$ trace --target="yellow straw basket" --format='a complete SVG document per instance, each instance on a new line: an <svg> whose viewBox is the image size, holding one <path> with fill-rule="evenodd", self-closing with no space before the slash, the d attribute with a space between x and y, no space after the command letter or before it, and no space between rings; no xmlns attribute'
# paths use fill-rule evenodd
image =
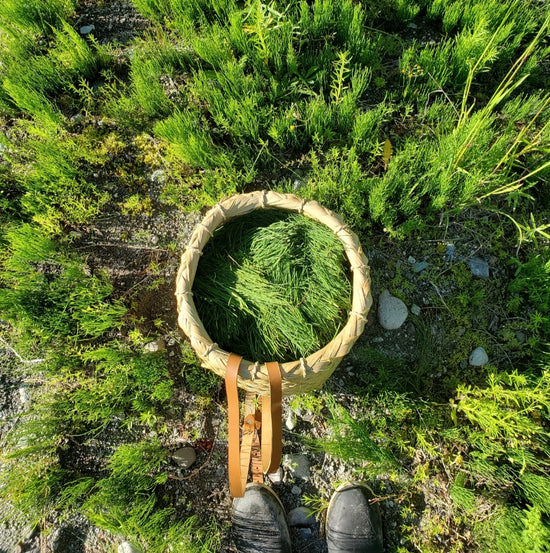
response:
<svg viewBox="0 0 550 553"><path fill-rule="evenodd" d="M352 291L352 306L347 322L338 335L321 349L305 358L280 364L282 379L282 392L284 396L305 392L320 387L329 377L342 359L349 351L364 329L368 312L372 304L368 263L357 237L344 223L339 216L314 201L307 201L294 195L265 191L257 191L252 193L233 196L222 201L209 210L195 229L188 245L182 256L176 282L176 293L179 325L189 339L192 347L204 366L224 378L230 352L225 351L212 341L199 317L193 301L192 288L197 268L203 249L215 230L233 218L243 216L257 209L278 209L300 213L330 228L343 243L353 276ZM266 365L253 360L242 360L237 379L238 386L248 391L261 395L268 395L270 383Z"/></svg>

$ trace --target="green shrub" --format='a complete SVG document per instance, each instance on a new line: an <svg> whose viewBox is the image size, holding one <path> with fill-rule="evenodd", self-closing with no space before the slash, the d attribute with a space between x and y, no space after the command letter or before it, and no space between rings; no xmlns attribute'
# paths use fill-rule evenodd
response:
<svg viewBox="0 0 550 553"><path fill-rule="evenodd" d="M523 263L515 261L516 267L515 276L508 286L512 296L509 302L509 306L514 313L525 313L529 318L533 329L540 337L540 342L530 344L544 350L548 345L548 337L550 333L550 257L548 251L543 252L532 256Z"/></svg>
<svg viewBox="0 0 550 553"><path fill-rule="evenodd" d="M225 166L228 162L228 157L222 148L215 145L209 133L202 128L201 117L192 111L181 111L177 110L174 115L158 123L154 128L157 134L172 144L175 153L183 161L194 167L214 169L218 166Z"/></svg>
<svg viewBox="0 0 550 553"><path fill-rule="evenodd" d="M48 35L56 28L61 27L66 19L73 15L76 5L75 0L5 0L0 7L0 29L13 38L19 40L26 34L30 34L39 35L43 34Z"/></svg>
<svg viewBox="0 0 550 553"><path fill-rule="evenodd" d="M543 512L547 512L550 493L550 480L544 475L549 465L550 442L544 426L550 415L550 373L545 369L540 376L522 375L515 373L489 373L487 387L460 386L457 391L458 403L452 402L453 416L457 421L457 413L464 415L471 426L464 428L468 443L472 446L470 468L474 482L478 481L481 487L485 481L491 486L508 488L517 487L517 492Z"/></svg>
<svg viewBox="0 0 550 553"><path fill-rule="evenodd" d="M349 462L361 462L364 473L372 477L378 474L398 474L400 470L398 463L390 447L381 446L377 440L373 439L372 427L363 420L355 420L346 409L339 405L329 395L326 404L330 412L330 417L327 421L330 429L329 437L313 441L314 448L335 456ZM385 433L390 429L386 428ZM387 433L388 437L392 434Z"/></svg>
<svg viewBox="0 0 550 553"><path fill-rule="evenodd" d="M360 164L357 153L354 148L343 150L332 148L323 160L315 153L311 153L311 169L306 178L305 185L299 189L299 194L307 198L315 199L326 207L344 215L347 222L353 227L360 230L364 229L368 224L368 220L365 216L366 206L367 179Z"/></svg>
<svg viewBox="0 0 550 553"><path fill-rule="evenodd" d="M166 451L157 441L145 442L126 444L118 447L110 459L108 466L109 476L98 481L92 495L85 501L84 508L93 523L117 533L133 537L149 551L159 553L175 549L184 553L208 553L219 547L219 536L213 523L201 528L196 519L192 517L182 520L174 507L164 504L162 497L162 487L168 478L163 468Z"/></svg>
<svg viewBox="0 0 550 553"><path fill-rule="evenodd" d="M520 553L524 552L535 553L547 553L550 549L550 528L538 509L533 507L525 510L510 507L508 508L501 508L491 517L476 525L476 537L479 544L479 550L483 553Z"/></svg>
<svg viewBox="0 0 550 553"><path fill-rule="evenodd" d="M72 392L63 396L64 410L72 418L73 424L84 431L108 424L114 415L129 415L128 425L132 425L135 421L145 424L154 425L159 418L159 412L164 404L172 398L173 382L169 377L166 360L163 354L133 353L115 342L103 347L83 352L81 358L93 370L88 377L79 378L78 384Z"/></svg>
<svg viewBox="0 0 550 553"><path fill-rule="evenodd" d="M112 291L112 286L103 278L87 274L80 263L66 258L60 253L55 243L42 232L29 224L10 228L5 235L7 243L0 273L0 305L5 317L45 343L63 338L73 340L86 339L98 337L108 329L120 327L126 310L120 303L106 301Z"/></svg>
<svg viewBox="0 0 550 553"><path fill-rule="evenodd" d="M100 160L95 150L96 144L85 141L81 142L65 133L52 129L45 129L40 126L30 125L25 128L28 133L26 142L19 145L18 156L14 161L15 177L24 193L19 200L19 209L28 220L33 218L49 235L58 236L62 234L63 228L88 222L99 213L109 197L105 192L98 192L95 186L87 181L81 169L84 164L95 164Z"/></svg>
<svg viewBox="0 0 550 553"><path fill-rule="evenodd" d="M173 109L174 105L169 99L161 82L161 78L169 80L174 76L174 58L175 50L170 50L168 46L153 38L140 48L135 49L132 59L130 76L134 90L134 97L148 117L157 117L169 115Z"/></svg>
<svg viewBox="0 0 550 553"><path fill-rule="evenodd" d="M95 45L91 49L86 40L80 37L70 25L62 20L59 30L53 29L53 46L45 53L35 54L31 51L12 52L2 57L6 67L2 87L16 107L34 118L41 123L51 121L54 129L61 124L62 118L59 108L52 100L61 93L70 93L79 79L90 78L107 62L107 56L99 46Z"/></svg>

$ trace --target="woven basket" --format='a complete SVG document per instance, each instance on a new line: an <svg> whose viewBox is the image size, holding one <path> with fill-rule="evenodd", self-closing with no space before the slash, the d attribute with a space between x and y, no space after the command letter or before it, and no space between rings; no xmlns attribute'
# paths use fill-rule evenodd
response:
<svg viewBox="0 0 550 553"><path fill-rule="evenodd" d="M217 204L207 212L203 220L198 224L182 257L176 281L176 294L179 325L186 335L204 367L224 378L229 354L212 341L200 319L193 301L192 288L197 268L203 249L215 230L232 218L245 215L256 209L273 208L298 212L330 228L343 243L353 275L352 296L352 306L347 323L337 336L321 349L306 358L280 364L282 376L282 390L284 396L305 392L320 387L332 373L342 359L349 351L364 329L367 315L372 303L368 262L362 251L358 238L337 215L313 201L306 201L294 195L282 194L270 191L259 191L228 198ZM269 393L269 380L266 365L244 359L239 370L238 385L245 390L262 395Z"/></svg>

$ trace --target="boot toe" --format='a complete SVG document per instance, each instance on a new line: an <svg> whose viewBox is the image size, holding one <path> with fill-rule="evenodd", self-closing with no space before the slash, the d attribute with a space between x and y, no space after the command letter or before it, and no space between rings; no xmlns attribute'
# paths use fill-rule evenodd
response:
<svg viewBox="0 0 550 553"><path fill-rule="evenodd" d="M363 485L355 483L345 485L338 489L331 500L327 514L326 529L328 553L383 553L381 522L378 507L369 503L371 496L370 491Z"/></svg>
<svg viewBox="0 0 550 553"><path fill-rule="evenodd" d="M239 553L291 553L290 536L283 507L275 493L269 487L259 484L252 483L247 485L244 497L234 499L232 517L233 535L237 549Z"/></svg>

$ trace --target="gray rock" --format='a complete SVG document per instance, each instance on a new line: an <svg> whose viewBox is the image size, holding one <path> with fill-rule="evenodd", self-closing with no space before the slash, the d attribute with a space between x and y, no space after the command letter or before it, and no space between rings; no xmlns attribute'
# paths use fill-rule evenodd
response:
<svg viewBox="0 0 550 553"><path fill-rule="evenodd" d="M23 409L27 409L30 405L31 399L29 391L27 387L28 386L20 386L18 392L19 390L19 398L21 405Z"/></svg>
<svg viewBox="0 0 550 553"><path fill-rule="evenodd" d="M409 256L408 258L408 262L413 265L416 263L416 259L412 256Z"/></svg>
<svg viewBox="0 0 550 553"><path fill-rule="evenodd" d="M285 425L288 430L292 431L296 426L297 420L295 414L291 411L285 421Z"/></svg>
<svg viewBox="0 0 550 553"><path fill-rule="evenodd" d="M310 464L308 459L305 455L299 454L288 454L284 456L283 464L289 468L294 478L301 478L307 481L310 477Z"/></svg>
<svg viewBox="0 0 550 553"><path fill-rule="evenodd" d="M382 327L387 330L397 329L401 327L407 318L408 314L408 309L402 300L393 296L385 289L380 295L379 300L378 315L379 321Z"/></svg>
<svg viewBox="0 0 550 553"><path fill-rule="evenodd" d="M148 342L148 343L144 345L144 349L149 352L152 353L158 352L159 350L159 344L155 341L151 341L153 342Z"/></svg>
<svg viewBox="0 0 550 553"><path fill-rule="evenodd" d="M148 352L153 353L166 349L166 343L163 337L160 337L155 340L144 345L144 349Z"/></svg>
<svg viewBox="0 0 550 553"><path fill-rule="evenodd" d="M445 258L448 262L454 260L455 256L455 248L454 244L450 243L446 245L446 249Z"/></svg>
<svg viewBox="0 0 550 553"><path fill-rule="evenodd" d="M119 545L117 549L117 553L142 553L141 549L137 548L136 546L131 543L127 541L125 541L120 544Z"/></svg>
<svg viewBox="0 0 550 553"><path fill-rule="evenodd" d="M469 360L469 364L472 366L483 366L487 364L489 360L488 354L486 352L483 347L479 347L474 349L470 355Z"/></svg>
<svg viewBox="0 0 550 553"><path fill-rule="evenodd" d="M166 180L165 171L161 169L156 169L151 175L151 181L154 183L158 183L162 184L166 182Z"/></svg>
<svg viewBox="0 0 550 553"><path fill-rule="evenodd" d="M412 313L417 316L419 316L421 313L421 309L419 305L413 304L411 307L411 313Z"/></svg>
<svg viewBox="0 0 550 553"><path fill-rule="evenodd" d="M298 486L294 485L291 490L291 493L296 496L297 496L301 495L302 491Z"/></svg>
<svg viewBox="0 0 550 553"><path fill-rule="evenodd" d="M89 24L91 25L87 25L80 27L80 34L85 35L89 34L95 29L95 25L93 24Z"/></svg>
<svg viewBox="0 0 550 553"><path fill-rule="evenodd" d="M191 467L196 460L196 453L193 447L184 447L175 451L171 457L180 467L185 469Z"/></svg>
<svg viewBox="0 0 550 553"><path fill-rule="evenodd" d="M313 511L307 507L301 506L303 507L298 507L292 510L288 513L288 522L291 527L310 527L315 525L316 521L313 515Z"/></svg>
<svg viewBox="0 0 550 553"><path fill-rule="evenodd" d="M282 483L283 479L283 471L281 467L279 467L276 473L268 473L267 476L270 481L274 484L278 484Z"/></svg>
<svg viewBox="0 0 550 553"><path fill-rule="evenodd" d="M478 258L472 258L467 261L473 275L485 279L489 279L489 267L488 263Z"/></svg>
<svg viewBox="0 0 550 553"><path fill-rule="evenodd" d="M429 263L425 261L420 261L422 262L418 262L414 263L413 267L413 271L417 273L420 273L424 271L429 265Z"/></svg>
<svg viewBox="0 0 550 553"><path fill-rule="evenodd" d="M312 536L312 532L311 528L298 528L297 532L301 539L310 539Z"/></svg>

